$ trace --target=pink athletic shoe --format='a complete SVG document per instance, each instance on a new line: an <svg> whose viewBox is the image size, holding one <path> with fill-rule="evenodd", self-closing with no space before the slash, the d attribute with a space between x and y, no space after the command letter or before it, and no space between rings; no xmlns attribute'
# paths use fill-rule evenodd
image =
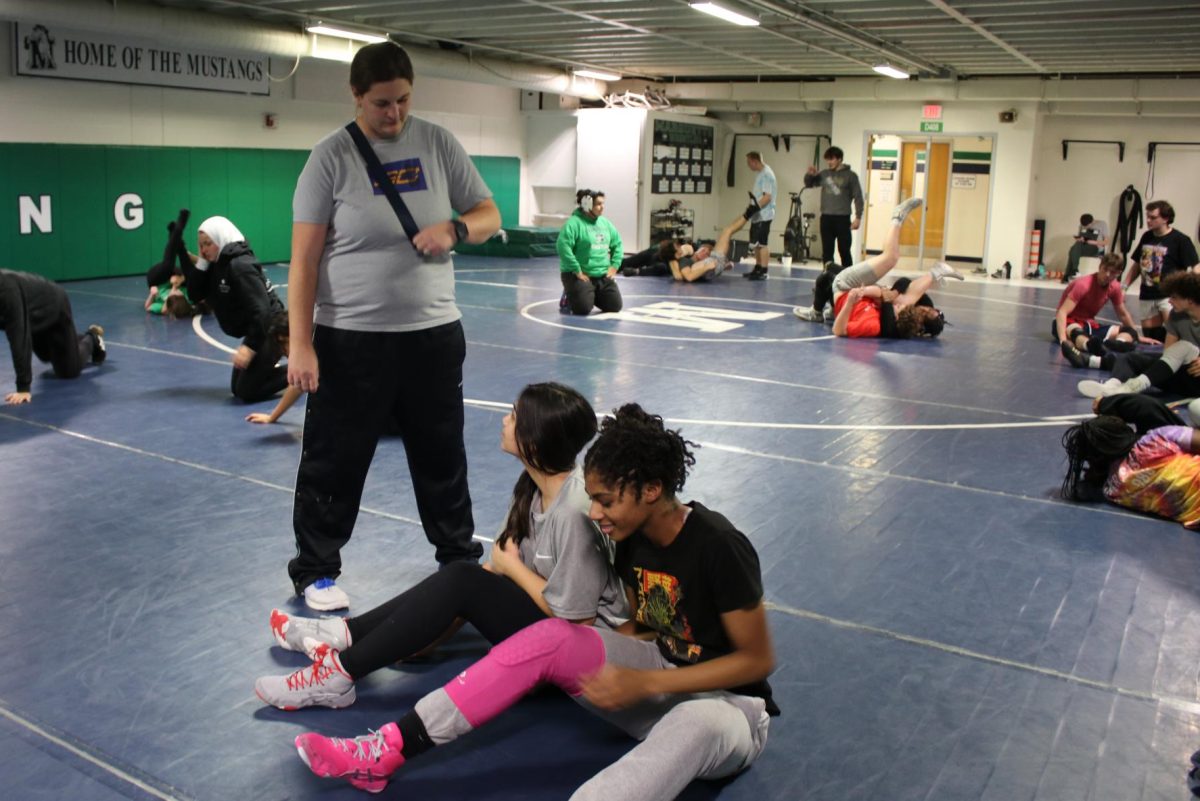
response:
<svg viewBox="0 0 1200 801"><path fill-rule="evenodd" d="M376 731L351 739L326 737L313 733L302 734L294 740L302 761L319 777L346 778L352 786L373 793L379 793L385 788L392 775L405 761L401 751L403 745L401 733L395 723L388 723Z"/></svg>

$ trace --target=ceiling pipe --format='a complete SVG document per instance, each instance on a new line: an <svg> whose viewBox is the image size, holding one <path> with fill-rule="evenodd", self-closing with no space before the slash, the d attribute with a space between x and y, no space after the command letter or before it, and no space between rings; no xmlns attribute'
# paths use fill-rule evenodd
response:
<svg viewBox="0 0 1200 801"><path fill-rule="evenodd" d="M1046 68L1027 56L1019 50L981 25L952 7L943 0L927 0L931 5L999 47L1011 55L1042 74L1047 72Z"/></svg>
<svg viewBox="0 0 1200 801"><path fill-rule="evenodd" d="M943 66L909 54L895 45L880 41L874 41L856 33L837 26L822 22L811 15L799 13L793 9L770 0L742 0L750 5L784 18L792 22L828 35L876 54L880 57L895 62L912 66L919 71L935 75L940 74L946 70ZM873 68L874 64L844 54L834 54L858 64Z"/></svg>

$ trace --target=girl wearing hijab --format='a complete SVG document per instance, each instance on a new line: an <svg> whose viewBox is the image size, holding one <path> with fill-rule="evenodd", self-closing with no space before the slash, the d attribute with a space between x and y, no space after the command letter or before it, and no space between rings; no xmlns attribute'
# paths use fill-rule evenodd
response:
<svg viewBox="0 0 1200 801"><path fill-rule="evenodd" d="M287 387L287 370L277 364L283 354L275 338L269 335L272 317L285 310L243 235L231 221L224 217L214 216L201 223L198 233L199 257L196 261L194 276L189 276L188 283L194 301L206 301L213 312L222 331L229 336L243 339L233 356L231 394L245 402L259 402L272 397Z"/></svg>

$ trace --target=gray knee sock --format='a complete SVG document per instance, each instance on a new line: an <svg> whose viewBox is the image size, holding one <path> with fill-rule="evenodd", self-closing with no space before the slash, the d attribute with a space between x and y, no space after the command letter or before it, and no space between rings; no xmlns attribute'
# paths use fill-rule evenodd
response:
<svg viewBox="0 0 1200 801"><path fill-rule="evenodd" d="M473 730L471 725L453 703L444 689L439 688L420 699L414 707L414 711L420 718L432 742L437 745L445 744Z"/></svg>

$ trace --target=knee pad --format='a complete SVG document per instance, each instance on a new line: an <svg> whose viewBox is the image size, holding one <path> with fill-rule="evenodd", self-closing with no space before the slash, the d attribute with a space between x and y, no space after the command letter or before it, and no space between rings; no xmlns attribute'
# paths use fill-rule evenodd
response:
<svg viewBox="0 0 1200 801"><path fill-rule="evenodd" d="M1188 413L1192 427L1200 427L1200 399L1194 399L1188 406Z"/></svg>
<svg viewBox="0 0 1200 801"><path fill-rule="evenodd" d="M581 628L557 617L537 622L519 631L493 648L492 653L499 664L510 667L518 666L551 656L560 648L571 643L575 635L574 629Z"/></svg>
<svg viewBox="0 0 1200 801"><path fill-rule="evenodd" d="M605 662L604 646L599 634L590 627L576 625L560 619L547 619L531 625L494 647L486 656L443 687L452 702L471 726L476 727L493 718L539 684L547 682L554 684L573 696L581 694L581 679L598 671Z"/></svg>
<svg viewBox="0 0 1200 801"><path fill-rule="evenodd" d="M525 628L492 649L491 654L499 665L516 670L534 672L539 681L552 683L573 695L579 695L579 678L599 670L604 661L603 644L598 634L590 627L577 625L561 619L554 618L538 622Z"/></svg>
<svg viewBox="0 0 1200 801"><path fill-rule="evenodd" d="M535 623L519 631L494 647L491 652L499 663L506 666L517 666L551 654L565 641L569 639L572 624L562 619L552 618Z"/></svg>

